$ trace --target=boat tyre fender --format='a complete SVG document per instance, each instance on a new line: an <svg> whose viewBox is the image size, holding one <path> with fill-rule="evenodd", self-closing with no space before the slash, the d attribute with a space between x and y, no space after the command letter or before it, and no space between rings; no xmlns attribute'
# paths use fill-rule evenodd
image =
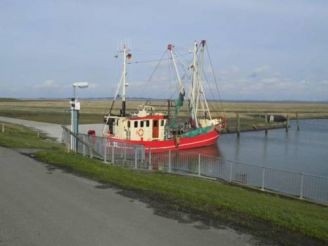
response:
<svg viewBox="0 0 328 246"><path fill-rule="evenodd" d="M136 133L139 137L143 137L144 133L144 130L140 128L140 129L137 130Z"/></svg>
<svg viewBox="0 0 328 246"><path fill-rule="evenodd" d="M176 135L175 134L174 140L176 148L177 147L179 147L180 141L180 137Z"/></svg>
<svg viewBox="0 0 328 246"><path fill-rule="evenodd" d="M222 129L226 128L227 124L227 120L226 117L222 116L219 116L218 119L219 124L217 126L218 129Z"/></svg>

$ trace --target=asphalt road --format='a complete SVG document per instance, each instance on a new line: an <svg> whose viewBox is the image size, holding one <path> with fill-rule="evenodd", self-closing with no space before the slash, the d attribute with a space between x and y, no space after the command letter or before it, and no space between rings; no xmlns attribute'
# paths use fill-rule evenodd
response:
<svg viewBox="0 0 328 246"><path fill-rule="evenodd" d="M154 245L158 246L167 245L191 246L196 245L252 245L256 243L252 236L240 233L228 228L219 229L205 226L199 221L190 221L186 223L182 223L176 220L156 215L153 209L142 202L118 194L118 190L111 188L100 188L98 183L47 166L15 151L0 147L0 245L17 245L21 246L28 245L68 245L72 246L95 245Z"/></svg>

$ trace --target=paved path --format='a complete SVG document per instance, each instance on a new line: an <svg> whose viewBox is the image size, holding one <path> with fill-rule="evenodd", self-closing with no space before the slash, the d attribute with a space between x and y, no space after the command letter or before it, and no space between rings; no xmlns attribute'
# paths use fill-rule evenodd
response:
<svg viewBox="0 0 328 246"><path fill-rule="evenodd" d="M142 246L149 245L163 246L168 245L190 246L197 245L251 245L256 242L248 235L238 233L230 229L219 229L203 226L201 222L181 223L175 220L155 215L153 210L143 203L123 196L117 193L117 190L112 188L100 189L98 183L66 173L61 170L53 169L48 166L12 150L0 147L0 245L22 246L27 245L43 246L62 245L78 246L89 245L138 245Z"/></svg>

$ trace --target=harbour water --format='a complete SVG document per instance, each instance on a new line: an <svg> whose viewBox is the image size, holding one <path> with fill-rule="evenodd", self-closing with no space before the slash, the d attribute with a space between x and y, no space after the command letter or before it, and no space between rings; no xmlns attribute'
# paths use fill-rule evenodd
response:
<svg viewBox="0 0 328 246"><path fill-rule="evenodd" d="M322 119L318 120L300 120L300 131L297 131L296 122L291 120L290 124L291 126L287 132L283 129L270 130L266 136L264 131L252 132L247 132L241 133L240 138L237 138L236 134L226 134L221 136L218 142L218 150L217 154L223 157L227 160L260 166L291 171L328 177L328 119Z"/></svg>

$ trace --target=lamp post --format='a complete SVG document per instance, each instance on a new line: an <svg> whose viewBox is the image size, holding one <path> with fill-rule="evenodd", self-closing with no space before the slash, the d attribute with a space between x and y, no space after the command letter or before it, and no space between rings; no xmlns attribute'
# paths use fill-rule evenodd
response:
<svg viewBox="0 0 328 246"><path fill-rule="evenodd" d="M77 92L77 88L87 88L89 84L87 83L89 82L75 82L71 85L73 85L73 99L72 97L70 102L71 110L71 131L74 133L75 137L78 133L79 124L79 120L80 102L78 101ZM77 151L77 143L76 139L72 134L71 137L71 150L75 152Z"/></svg>

